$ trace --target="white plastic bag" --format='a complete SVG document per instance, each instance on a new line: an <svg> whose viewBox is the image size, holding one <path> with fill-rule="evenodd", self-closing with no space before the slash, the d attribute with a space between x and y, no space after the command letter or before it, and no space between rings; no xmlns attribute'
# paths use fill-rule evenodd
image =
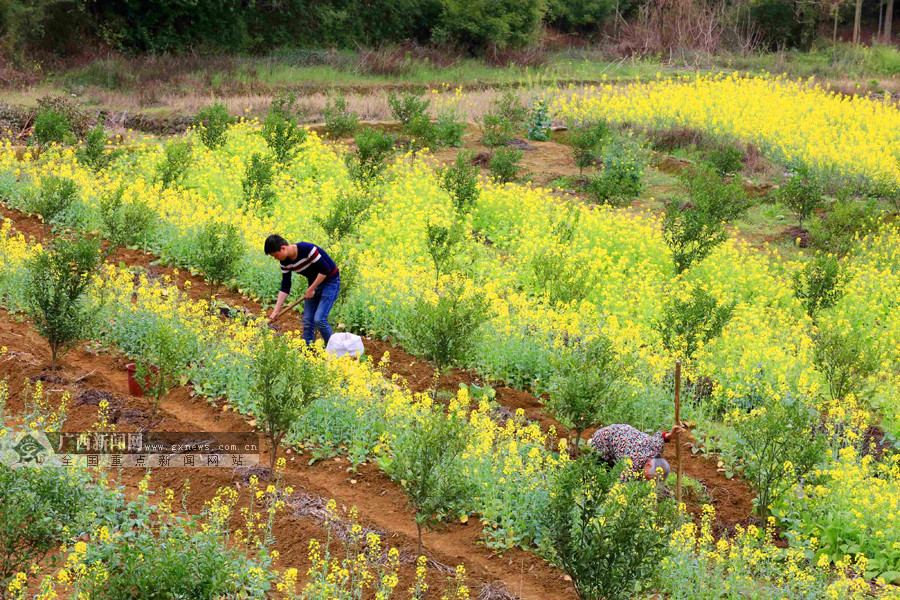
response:
<svg viewBox="0 0 900 600"><path fill-rule="evenodd" d="M361 337L348 332L341 332L332 334L326 347L326 351L338 358L345 355L358 356L364 352L364 346Z"/></svg>

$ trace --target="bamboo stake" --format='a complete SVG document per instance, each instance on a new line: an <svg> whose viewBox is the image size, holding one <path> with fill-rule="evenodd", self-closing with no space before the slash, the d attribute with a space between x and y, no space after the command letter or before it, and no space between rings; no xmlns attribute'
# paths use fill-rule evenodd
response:
<svg viewBox="0 0 900 600"><path fill-rule="evenodd" d="M681 504L682 498L682 452L681 433L680 431L676 433L676 501ZM681 427L680 410L681 374L681 362L676 360L675 369L675 425Z"/></svg>

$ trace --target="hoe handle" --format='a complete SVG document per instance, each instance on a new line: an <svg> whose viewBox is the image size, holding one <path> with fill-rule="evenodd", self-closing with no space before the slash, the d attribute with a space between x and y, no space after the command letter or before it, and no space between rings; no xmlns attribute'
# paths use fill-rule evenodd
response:
<svg viewBox="0 0 900 600"><path fill-rule="evenodd" d="M679 430L676 434L676 501L681 504L682 498L682 454L681 433ZM680 411L681 373L681 362L677 361L675 365L675 425L681 426Z"/></svg>
<svg viewBox="0 0 900 600"><path fill-rule="evenodd" d="M305 298L300 298L282 309L274 318L272 321L276 321L291 310L296 306L305 300Z"/></svg>

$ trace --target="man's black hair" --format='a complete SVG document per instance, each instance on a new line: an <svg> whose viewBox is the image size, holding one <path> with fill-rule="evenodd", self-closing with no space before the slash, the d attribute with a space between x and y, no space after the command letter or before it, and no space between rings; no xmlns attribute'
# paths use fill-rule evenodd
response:
<svg viewBox="0 0 900 600"><path fill-rule="evenodd" d="M270 255L279 250L283 246L289 245L287 241L281 235L273 234L266 238L264 245L264 250L266 255Z"/></svg>

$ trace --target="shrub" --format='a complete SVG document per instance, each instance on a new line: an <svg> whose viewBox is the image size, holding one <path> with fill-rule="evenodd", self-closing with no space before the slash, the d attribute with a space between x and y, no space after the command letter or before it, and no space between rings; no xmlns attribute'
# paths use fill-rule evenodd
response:
<svg viewBox="0 0 900 600"><path fill-rule="evenodd" d="M408 127L412 123L416 120L428 115L427 110L430 105L430 99L422 97L416 94L408 93L404 93L399 96L392 93L388 95L388 103L394 118L399 121L404 128Z"/></svg>
<svg viewBox="0 0 900 600"><path fill-rule="evenodd" d="M504 145L510 141L513 137L513 125L507 118L496 114L486 113L478 123L482 133L482 143L486 146L492 148Z"/></svg>
<svg viewBox="0 0 900 600"><path fill-rule="evenodd" d="M692 265L701 261L719 244L728 238L723 223L732 220L747 210L747 204L743 197L743 191L740 185L736 183L725 185L716 177L706 173L699 174L685 178L691 201L687 202L676 199L667 204L663 220L663 236L672 253L676 272L680 274Z"/></svg>
<svg viewBox="0 0 900 600"><path fill-rule="evenodd" d="M501 147L494 152L489 163L489 168L496 182L501 184L515 181L521 168L519 162L524 155L524 151L517 148L509 147Z"/></svg>
<svg viewBox="0 0 900 600"><path fill-rule="evenodd" d="M583 173L584 168L592 166L596 163L600 156L603 142L610 132L608 124L604 121L593 123L570 124L571 133L569 139L574 151L575 165L579 168L579 172Z"/></svg>
<svg viewBox="0 0 900 600"><path fill-rule="evenodd" d="M33 128L33 137L38 143L43 144L57 143L61 144L66 143L75 143L75 138L71 131L71 127L65 116L51 109L39 111L35 118Z"/></svg>
<svg viewBox="0 0 900 600"><path fill-rule="evenodd" d="M536 252L531 258L528 264L528 274L533 280L534 288L540 292L546 292L548 301L552 304L578 302L586 298L595 281L594 274L585 269L581 261L573 260L564 241L560 244L547 245Z"/></svg>
<svg viewBox="0 0 900 600"><path fill-rule="evenodd" d="M603 171L598 175L591 176L586 192L598 202L615 206L624 205L641 193L643 189L642 177L646 162L646 156L642 147L628 138L612 138L603 150Z"/></svg>
<svg viewBox="0 0 900 600"><path fill-rule="evenodd" d="M570 253L578 224L581 218L581 213L574 205L570 205L565 215L560 217L552 226L551 232L555 243L544 244L531 258L526 272L532 276L535 289L546 292L550 304L565 303L583 300L592 288L595 280L593 273L586 269L583 261L573 260Z"/></svg>
<svg viewBox="0 0 900 600"><path fill-rule="evenodd" d="M140 382L145 394L154 399L150 420L156 416L161 399L180 382L182 371L188 366L191 356L189 350L191 346L188 332L179 328L174 322L160 321L146 331L141 354L136 360L135 379Z"/></svg>
<svg viewBox="0 0 900 600"><path fill-rule="evenodd" d="M479 293L469 289L460 281L455 280L438 287L436 294L422 295L416 299L405 325L405 336L409 347L416 353L437 363L440 368L456 363L463 363L477 345L481 327L486 320L487 303Z"/></svg>
<svg viewBox="0 0 900 600"><path fill-rule="evenodd" d="M69 473L67 469L21 467L14 469L0 463L0 589L6 590L7 581L17 572L25 572L28 566L40 563L46 555L64 540L66 529L73 533L79 531L79 524L86 525L90 522L91 499L90 489L80 477Z"/></svg>
<svg viewBox="0 0 900 600"><path fill-rule="evenodd" d="M172 186L181 186L186 176L189 168L193 161L192 148L190 142L186 141L177 142L173 141L164 146L164 158L156 167L156 178L161 184L161 189L165 190Z"/></svg>
<svg viewBox="0 0 900 600"><path fill-rule="evenodd" d="M358 115L349 109L345 98L341 95L337 95L326 100L326 106L324 112L326 133L332 138L335 139L346 137L353 135L358 130Z"/></svg>
<svg viewBox="0 0 900 600"><path fill-rule="evenodd" d="M814 358L817 368L824 376L828 384L828 390L833 401L843 400L852 395L859 397L867 390L869 377L878 370L878 362L870 353L870 344L864 331L852 330L846 333L831 329L820 329L817 337L814 352Z"/></svg>
<svg viewBox="0 0 900 600"><path fill-rule="evenodd" d="M271 335L265 335L255 354L251 369L252 378L251 389L257 401L255 414L269 441L270 449L270 470L274 471L278 448L282 440L304 413L308 405L320 396L323 386L323 375L319 366L309 357L305 355L306 350L298 352L282 338Z"/></svg>
<svg viewBox="0 0 900 600"><path fill-rule="evenodd" d="M840 263L833 255L820 255L806 264L793 275L793 285L794 293L803 304L807 313L811 318L815 319L819 312L833 306L843 295L845 282Z"/></svg>
<svg viewBox="0 0 900 600"><path fill-rule="evenodd" d="M111 162L121 155L122 151L118 150L108 153L106 151L106 143L107 139L106 132L102 124L98 124L87 133L81 147L76 154L79 161L90 166L96 171L106 168Z"/></svg>
<svg viewBox="0 0 900 600"><path fill-rule="evenodd" d="M41 181L39 189L35 195L31 197L27 205L29 211L39 214L46 223L53 224L58 224L65 221L65 217L75 202L78 196L78 186L73 180L53 175L49 175Z"/></svg>
<svg viewBox="0 0 900 600"><path fill-rule="evenodd" d="M210 149L215 149L221 146L225 143L227 136L227 131L233 120L229 113L226 105L217 101L199 110L192 121L203 144Z"/></svg>
<svg viewBox="0 0 900 600"><path fill-rule="evenodd" d="M510 90L506 90L499 99L495 99L492 103L494 106L494 112L510 122L514 130L520 130L524 127L528 114L528 108L522 105L518 94Z"/></svg>
<svg viewBox="0 0 900 600"><path fill-rule="evenodd" d="M748 412L734 411L727 416L726 422L734 428L734 454L739 457L740 467L756 493L754 501L757 512L762 521L766 522L771 504L799 483L823 457L825 449L825 440L813 431L818 422L818 414L797 398L789 397L782 399L771 399L763 405Z"/></svg>
<svg viewBox="0 0 900 600"><path fill-rule="evenodd" d="M809 228L812 245L824 252L829 252L839 256L843 256L850 253L857 238L869 231L876 229L878 225L876 219L878 212L877 206L874 201L858 202L847 200L835 202L832 206L830 211L820 220L815 218L811 223Z"/></svg>
<svg viewBox="0 0 900 600"><path fill-rule="evenodd" d="M697 129L686 127L668 127L664 128L651 128L646 131L651 146L654 150L662 152L669 152L681 148L697 148L704 147L709 145L706 138L706 133L701 129Z"/></svg>
<svg viewBox="0 0 900 600"><path fill-rule="evenodd" d="M368 181L380 175L385 169L387 160L393 152L396 139L392 134L374 129L364 129L354 137L357 148L355 155L348 155L346 159L351 176L355 179L362 181Z"/></svg>
<svg viewBox="0 0 900 600"><path fill-rule="evenodd" d="M569 574L579 598L583 600L628 600L639 586L652 580L656 568L666 555L670 537L678 523L677 509L671 500L658 500L652 483L644 480L621 481L623 464L610 469L589 454L567 463L556 473L551 485L550 504L545 517L547 524L547 541L543 550L548 559Z"/></svg>
<svg viewBox="0 0 900 600"><path fill-rule="evenodd" d="M741 185L736 182L725 184L720 179L705 172L686 176L682 178L692 203L723 222L731 221L744 215L749 207L749 203Z"/></svg>
<svg viewBox="0 0 900 600"><path fill-rule="evenodd" d="M40 144L55 143L74 144L78 138L83 137L87 130L88 116L79 106L76 102L65 96L46 96L39 99L32 132L32 138Z"/></svg>
<svg viewBox="0 0 900 600"><path fill-rule="evenodd" d="M228 281L238 274L245 251L245 247L243 239L239 230L233 222L209 221L200 230L197 236L195 264L200 268L214 292L218 286Z"/></svg>
<svg viewBox="0 0 900 600"><path fill-rule="evenodd" d="M777 193L778 199L794 212L798 219L798 225L802 228L803 222L811 216L816 208L823 203L823 187L807 167L797 167L784 185L781 186Z"/></svg>
<svg viewBox="0 0 900 600"><path fill-rule="evenodd" d="M343 239L348 235L357 231L359 224L369 217L367 210L371 204L371 198L362 193L356 192L341 191L336 198L328 213L321 217L316 217L316 221L326 233L333 244ZM342 267L341 274L341 289L344 290L345 280Z"/></svg>
<svg viewBox="0 0 900 600"><path fill-rule="evenodd" d="M242 183L242 206L244 210L257 211L265 215L270 214L278 196L272 185L274 178L274 158L265 156L258 152L254 152L245 164L245 173Z"/></svg>
<svg viewBox="0 0 900 600"><path fill-rule="evenodd" d="M708 155L707 160L715 172L721 176L725 176L739 172L743 167L744 154L740 149L733 146L726 146L712 150Z"/></svg>
<svg viewBox="0 0 900 600"><path fill-rule="evenodd" d="M458 151L455 164L445 167L440 173L440 184L450 195L456 214L461 215L471 212L475 208L481 192L478 179L479 167L472 164L473 151Z"/></svg>
<svg viewBox="0 0 900 600"><path fill-rule="evenodd" d="M675 269L677 274L684 272L693 264L701 261L712 252L713 248L727 239L727 235L720 221L710 218L709 215L693 207L686 206L676 199L666 205L663 222L663 230L664 238L672 253Z"/></svg>
<svg viewBox="0 0 900 600"><path fill-rule="evenodd" d="M83 238L75 241L55 237L48 250L36 253L29 261L24 286L24 297L25 311L32 320L37 331L49 344L51 351L51 369L55 369L58 358L87 336L92 322L93 314L87 307L85 297L88 286L101 264L99 240Z"/></svg>
<svg viewBox="0 0 900 600"><path fill-rule="evenodd" d="M407 144L413 149L418 150L423 148L434 147L438 144L438 131L434 123L432 123L430 116L425 114L415 116L411 122L403 128Z"/></svg>
<svg viewBox="0 0 900 600"><path fill-rule="evenodd" d="M548 382L549 398L546 405L557 420L570 430L570 445L576 454L580 452L581 435L586 429L598 426L612 415L616 415L618 406L625 400L621 383L625 373L617 358L611 341L601 334L589 341L577 341L556 351L551 360L552 374Z"/></svg>
<svg viewBox="0 0 900 600"><path fill-rule="evenodd" d="M439 113L435 124L436 138L437 143L441 146L447 146L458 147L462 145L462 138L466 130L466 125L459 114L453 109L444 110Z"/></svg>
<svg viewBox="0 0 900 600"><path fill-rule="evenodd" d="M699 348L720 335L724 327L730 320L733 314L735 302L721 304L708 292L699 285L695 285L692 289L689 298L685 300L673 296L665 306L662 319L656 324L656 329L661 333L663 345L669 351L691 361Z"/></svg>
<svg viewBox="0 0 900 600"><path fill-rule="evenodd" d="M459 245L463 240L463 233L457 224L446 226L428 223L426 228L427 248L435 268L435 281L436 289L441 276L448 271L455 261Z"/></svg>
<svg viewBox="0 0 900 600"><path fill-rule="evenodd" d="M262 127L262 134L268 145L275 155L276 161L282 164L290 163L295 157L299 151L299 146L307 139L308 131L297 123L294 106L296 99L294 92L289 93L281 93L274 98Z"/></svg>
<svg viewBox="0 0 900 600"><path fill-rule="evenodd" d="M81 139L87 132L90 119L88 113L81 108L79 103L70 96L61 95L49 95L39 98L37 102L38 106L38 114L53 112L62 117L68 125L68 130L75 139Z"/></svg>
<svg viewBox="0 0 900 600"><path fill-rule="evenodd" d="M538 141L548 141L552 123L549 116L549 109L547 100L536 100L532 105L528 121L527 133L526 134L528 139Z"/></svg>
<svg viewBox="0 0 900 600"><path fill-rule="evenodd" d="M432 530L446 517L462 510L473 493L454 461L464 451L468 442L466 435L466 422L454 414L444 415L442 410L435 411L423 406L421 416L402 430L390 442L390 455L379 459L379 464L392 479L400 482L415 513L418 536L417 556L422 554L422 528Z"/></svg>
<svg viewBox="0 0 900 600"><path fill-rule="evenodd" d="M150 209L146 202L140 198L134 198L129 202L124 202L125 186L121 186L114 191L110 191L103 194L100 199L100 213L104 234L113 245L129 245L134 244L152 228L156 221L156 213Z"/></svg>

